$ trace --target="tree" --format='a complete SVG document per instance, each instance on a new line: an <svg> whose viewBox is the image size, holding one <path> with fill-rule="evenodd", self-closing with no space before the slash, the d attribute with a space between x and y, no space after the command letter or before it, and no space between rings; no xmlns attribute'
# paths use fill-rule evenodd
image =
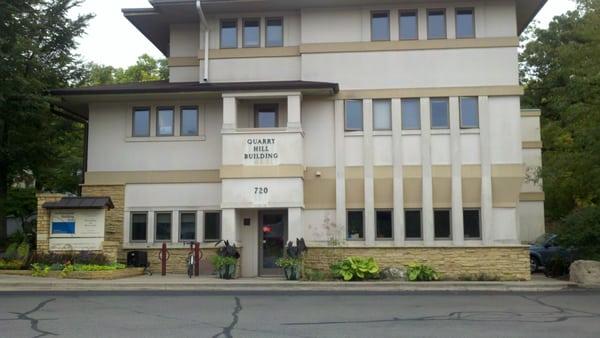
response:
<svg viewBox="0 0 600 338"><path fill-rule="evenodd" d="M85 15L72 19L66 14L70 9L80 4L81 0L2 0L0 4L0 94L0 240L6 237L6 203L8 190L15 178L26 172L32 173L36 179L36 188L41 189L52 186L47 179L51 172L56 173L64 172L63 159L68 162L78 158L68 151L68 147L75 146L81 137L81 126L73 122L58 117L51 113L52 105L55 99L46 94L50 88L64 87L76 82L82 77L81 66L73 52L76 46L75 38L82 35L91 15Z"/></svg>
<svg viewBox="0 0 600 338"><path fill-rule="evenodd" d="M147 54L139 56L136 64L123 69L110 66L101 65L94 63L88 63L85 67L85 75L79 85L84 86L101 85L105 84L126 83L141 82L161 80L168 80L168 67L166 59L155 59Z"/></svg>

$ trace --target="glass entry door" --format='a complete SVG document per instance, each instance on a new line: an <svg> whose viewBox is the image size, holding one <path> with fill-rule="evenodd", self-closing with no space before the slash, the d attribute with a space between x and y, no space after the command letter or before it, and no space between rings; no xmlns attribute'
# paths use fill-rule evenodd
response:
<svg viewBox="0 0 600 338"><path fill-rule="evenodd" d="M278 211L263 211L259 212L259 271L260 275L282 275L281 269L275 264L276 260L284 255L284 247L286 243L287 233L287 214L285 210Z"/></svg>

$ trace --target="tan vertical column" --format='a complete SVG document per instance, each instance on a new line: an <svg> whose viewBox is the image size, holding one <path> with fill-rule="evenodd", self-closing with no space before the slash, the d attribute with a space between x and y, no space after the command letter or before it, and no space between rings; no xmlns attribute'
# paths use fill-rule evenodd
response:
<svg viewBox="0 0 600 338"><path fill-rule="evenodd" d="M345 143L344 108L344 100L335 100L334 104L335 142L335 156L336 178L336 220L337 228L340 229L340 236L339 240L346 239L347 235L346 230L346 215L345 182Z"/></svg>
<svg viewBox="0 0 600 338"><path fill-rule="evenodd" d="M401 113L401 99L392 99L391 104L392 126L392 146L393 152L392 156L393 166L393 233L395 245L403 245L405 238L404 209L403 186L403 169L402 136Z"/></svg>
<svg viewBox="0 0 600 338"><path fill-rule="evenodd" d="M421 124L422 128L421 143L422 180L422 230L423 240L425 245L432 245L434 240L433 207L433 193L432 170L431 145L431 133L430 110L430 98L423 98L420 100L421 106Z"/></svg>
<svg viewBox="0 0 600 338"><path fill-rule="evenodd" d="M373 120L372 99L365 99L363 102L363 155L364 177L364 189L365 241L368 244L374 244L375 240L375 221L374 198L374 182L373 165L374 161L373 157L374 152L373 141Z"/></svg>
<svg viewBox="0 0 600 338"><path fill-rule="evenodd" d="M197 219L196 220L196 239L199 243L204 241L204 211L198 211L196 214Z"/></svg>
<svg viewBox="0 0 600 338"><path fill-rule="evenodd" d="M301 130L301 95L300 93L296 95L287 95L287 128L293 130Z"/></svg>
<svg viewBox="0 0 600 338"><path fill-rule="evenodd" d="M479 101L480 133L480 142L481 176L481 232L482 240L485 245L491 244L493 239L492 232L493 227L492 222L492 191L491 168L490 122L489 111L489 101L487 96L480 96Z"/></svg>
<svg viewBox="0 0 600 338"><path fill-rule="evenodd" d="M227 209L222 209L221 214L221 226L222 230L221 237L223 240L227 240L233 243L237 243L236 219L236 211L232 207Z"/></svg>
<svg viewBox="0 0 600 338"><path fill-rule="evenodd" d="M463 217L462 194L462 164L460 130L460 110L458 97L450 97L449 102L450 115L451 165L452 209L451 213L452 217L452 230L451 228L453 244L458 245L464 245Z"/></svg>
<svg viewBox="0 0 600 338"><path fill-rule="evenodd" d="M180 235L179 236L180 231L179 224L180 224L179 219L180 215L179 211L173 211L172 214L172 222L171 227L172 225L171 238L171 242L174 243L178 243Z"/></svg>
<svg viewBox="0 0 600 338"><path fill-rule="evenodd" d="M237 127L237 104L235 96L230 96L226 94L223 94L223 124L222 129L225 131L234 131Z"/></svg>
<svg viewBox="0 0 600 338"><path fill-rule="evenodd" d="M153 244L155 240L155 216L156 212L154 211L149 211L151 212L148 212L147 222L148 222L147 227L148 231L147 234L147 240L148 244Z"/></svg>

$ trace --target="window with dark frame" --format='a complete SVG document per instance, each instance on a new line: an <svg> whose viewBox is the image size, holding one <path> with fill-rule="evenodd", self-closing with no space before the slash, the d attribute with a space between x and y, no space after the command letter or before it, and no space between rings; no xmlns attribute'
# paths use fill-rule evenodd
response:
<svg viewBox="0 0 600 338"><path fill-rule="evenodd" d="M392 130L391 105L391 101L387 99L378 99L372 101L373 107L373 130Z"/></svg>
<svg viewBox="0 0 600 338"><path fill-rule="evenodd" d="M247 48L260 47L260 18L247 18L243 20L243 47Z"/></svg>
<svg viewBox="0 0 600 338"><path fill-rule="evenodd" d="M345 100L345 131L363 131L363 104L362 100Z"/></svg>
<svg viewBox="0 0 600 338"><path fill-rule="evenodd" d="M172 212L155 212L155 241L171 241L172 223Z"/></svg>
<svg viewBox="0 0 600 338"><path fill-rule="evenodd" d="M363 210L347 210L347 240L360 240L364 239L364 214Z"/></svg>
<svg viewBox="0 0 600 338"><path fill-rule="evenodd" d="M199 136L199 112L197 107L181 107L180 114L180 136Z"/></svg>
<svg viewBox="0 0 600 338"><path fill-rule="evenodd" d="M405 238L410 240L411 239L422 239L422 218L420 209L405 209L404 213L405 219Z"/></svg>
<svg viewBox="0 0 600 338"><path fill-rule="evenodd" d="M399 40L418 40L418 10L401 10L399 13Z"/></svg>
<svg viewBox="0 0 600 338"><path fill-rule="evenodd" d="M260 104L255 106L255 128L278 128L278 104Z"/></svg>
<svg viewBox="0 0 600 338"><path fill-rule="evenodd" d="M371 41L390 41L390 24L389 11L376 11L371 13Z"/></svg>
<svg viewBox="0 0 600 338"><path fill-rule="evenodd" d="M463 215L464 237L466 239L481 239L481 226L480 213L480 209L463 209Z"/></svg>
<svg viewBox="0 0 600 338"><path fill-rule="evenodd" d="M446 28L446 24L445 9L427 9L427 25L428 31L427 33L428 39L444 39L447 37Z"/></svg>
<svg viewBox="0 0 600 338"><path fill-rule="evenodd" d="M283 40L283 18L280 17L276 18L265 18L266 26L265 39L266 39L265 43L266 47L280 47L284 45Z"/></svg>
<svg viewBox="0 0 600 338"><path fill-rule="evenodd" d="M143 212L136 212L131 213L131 217L130 240L133 242L147 242L148 221L148 217L147 213Z"/></svg>
<svg viewBox="0 0 600 338"><path fill-rule="evenodd" d="M217 241L221 239L221 213L217 211L215 212L208 211L204 213L204 241Z"/></svg>
<svg viewBox="0 0 600 338"><path fill-rule="evenodd" d="M409 99L401 99L401 112L402 130L421 130L420 105L420 99L416 98L411 98Z"/></svg>
<svg viewBox="0 0 600 338"><path fill-rule="evenodd" d="M174 111L173 107L157 107L156 131L156 136L174 136Z"/></svg>
<svg viewBox="0 0 600 338"><path fill-rule="evenodd" d="M460 127L463 129L475 128L479 128L479 120L478 97L460 97L460 105L459 109L460 113Z"/></svg>
<svg viewBox="0 0 600 338"><path fill-rule="evenodd" d="M180 231L179 236L181 241L187 241L192 240L192 241L196 239L196 212L181 212L179 219L180 227Z"/></svg>
<svg viewBox="0 0 600 338"><path fill-rule="evenodd" d="M451 235L451 211L448 209L434 209L434 233L435 239L450 239Z"/></svg>
<svg viewBox="0 0 600 338"><path fill-rule="evenodd" d="M375 210L376 224L376 239L380 239L384 240L393 238L393 214L392 210Z"/></svg>
<svg viewBox="0 0 600 338"><path fill-rule="evenodd" d="M133 109L132 116L132 137L146 137L150 136L150 107L137 107Z"/></svg>
<svg viewBox="0 0 600 338"><path fill-rule="evenodd" d="M430 98L431 116L431 129L450 129L449 120L449 98Z"/></svg>
<svg viewBox="0 0 600 338"><path fill-rule="evenodd" d="M456 10L456 38L475 38L475 25L474 8L460 8Z"/></svg>
<svg viewBox="0 0 600 338"><path fill-rule="evenodd" d="M220 48L237 48L237 19L223 19L220 23Z"/></svg>

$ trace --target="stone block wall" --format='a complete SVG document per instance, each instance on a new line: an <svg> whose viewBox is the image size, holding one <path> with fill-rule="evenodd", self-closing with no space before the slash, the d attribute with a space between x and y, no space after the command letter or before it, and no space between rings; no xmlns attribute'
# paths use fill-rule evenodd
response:
<svg viewBox="0 0 600 338"><path fill-rule="evenodd" d="M39 253L47 253L49 249L50 221L50 211L42 207L43 204L47 202L54 202L59 200L65 196L61 194L47 193L40 193L36 195L37 199L37 213L36 236L36 251Z"/></svg>
<svg viewBox="0 0 600 338"><path fill-rule="evenodd" d="M189 248L178 248L176 249L168 249L170 256L169 260L167 262L167 274L175 273L176 274L183 274L187 273L187 257L189 252ZM210 275L214 272L211 262L212 256L216 255L217 248L201 248L202 253L202 257L200 261L200 275ZM160 249L156 249L140 249L140 251L147 251L148 259L153 274L161 274L161 263L158 257ZM238 260L237 272L238 277L240 274L240 260Z"/></svg>
<svg viewBox="0 0 600 338"><path fill-rule="evenodd" d="M356 248L346 247L310 247L304 258L305 268L323 271L329 271L329 265L338 260L351 256L373 257L381 268L403 266L413 263L419 263L429 265L442 274L442 279L458 279L462 276L485 274L489 276L495 276L502 280L531 280L529 260L529 251L527 246L495 246L493 247L367 247Z"/></svg>

